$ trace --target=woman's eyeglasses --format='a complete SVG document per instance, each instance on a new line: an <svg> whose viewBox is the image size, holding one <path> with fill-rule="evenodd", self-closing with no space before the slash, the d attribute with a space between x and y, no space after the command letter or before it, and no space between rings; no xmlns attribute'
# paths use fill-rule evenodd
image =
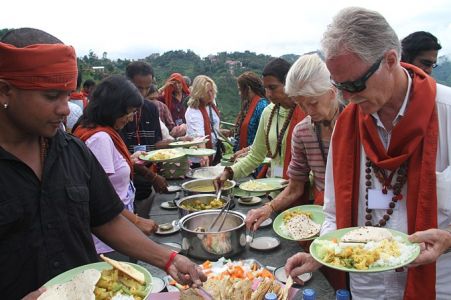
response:
<svg viewBox="0 0 451 300"><path fill-rule="evenodd" d="M380 58L380 59L376 61L362 77L354 81L348 81L340 83L335 82L331 78L331 82L337 89L345 91L352 93L356 93L362 91L366 88L366 82L378 69L383 59L383 57Z"/></svg>

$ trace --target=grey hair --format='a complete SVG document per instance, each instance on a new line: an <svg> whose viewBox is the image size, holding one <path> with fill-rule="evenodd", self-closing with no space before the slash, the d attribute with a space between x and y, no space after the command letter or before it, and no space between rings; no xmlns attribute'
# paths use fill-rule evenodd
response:
<svg viewBox="0 0 451 300"><path fill-rule="evenodd" d="M321 43L326 58L330 58L338 56L346 52L350 52L355 54L368 64L372 64L382 57L385 52L393 49L397 51L399 61L401 57L401 45L398 37L393 29L382 15L378 12L358 7L349 7L343 9L336 15L324 34Z"/></svg>
<svg viewBox="0 0 451 300"><path fill-rule="evenodd" d="M330 79L330 73L326 66L326 65L322 58L320 53L316 53L312 54L306 54L301 56L290 68L286 77L285 92L289 97L300 96L308 96L313 97L322 95L333 88Z"/></svg>
<svg viewBox="0 0 451 300"><path fill-rule="evenodd" d="M209 77L205 75L199 75L194 78L191 88L190 86L191 93L190 91L190 97L187 104L190 107L194 108L198 108L200 104L201 99L206 97L208 92L208 86L212 86L215 96L217 93L217 87L214 81Z"/></svg>

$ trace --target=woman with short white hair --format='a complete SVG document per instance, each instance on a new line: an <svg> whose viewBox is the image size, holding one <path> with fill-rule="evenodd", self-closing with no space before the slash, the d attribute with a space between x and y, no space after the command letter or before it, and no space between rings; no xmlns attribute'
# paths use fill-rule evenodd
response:
<svg viewBox="0 0 451 300"><path fill-rule="evenodd" d="M273 211L282 211L293 205L304 193L304 187L309 178L309 173L313 172L314 184L314 204L323 205L323 198L326 162L332 131L341 108L337 96L337 91L330 81L330 74L319 53L302 55L292 66L287 74L285 88L286 94L294 99L307 115L294 129L292 137L292 155L288 170L289 186L283 191L268 205L249 211L245 222L251 224L255 222L257 227L270 216Z"/></svg>

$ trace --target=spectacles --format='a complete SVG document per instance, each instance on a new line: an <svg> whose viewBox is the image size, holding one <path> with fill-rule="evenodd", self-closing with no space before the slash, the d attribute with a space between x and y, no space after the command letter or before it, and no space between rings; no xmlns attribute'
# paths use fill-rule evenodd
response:
<svg viewBox="0 0 451 300"><path fill-rule="evenodd" d="M126 116L127 118L134 117L137 113L139 111L132 111L134 112L127 113Z"/></svg>
<svg viewBox="0 0 451 300"><path fill-rule="evenodd" d="M366 88L366 82L378 69L383 59L383 57L380 58L380 59L376 61L362 77L354 81L348 81L340 83L335 82L331 78L331 82L337 89L346 91L352 93L356 93L362 91Z"/></svg>
<svg viewBox="0 0 451 300"><path fill-rule="evenodd" d="M438 65L432 61L425 59L420 59L419 62L425 67L429 68L433 67L431 68L436 68Z"/></svg>

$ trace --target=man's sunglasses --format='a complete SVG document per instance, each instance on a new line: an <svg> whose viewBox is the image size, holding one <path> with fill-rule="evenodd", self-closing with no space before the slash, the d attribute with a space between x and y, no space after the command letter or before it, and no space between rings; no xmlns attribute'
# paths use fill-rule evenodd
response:
<svg viewBox="0 0 451 300"><path fill-rule="evenodd" d="M424 59L420 59L419 62L424 66L428 68L433 67L431 68L436 68L438 65L432 61Z"/></svg>
<svg viewBox="0 0 451 300"><path fill-rule="evenodd" d="M366 88L366 82L378 69L383 59L383 57L380 58L380 59L376 61L362 77L354 81L348 81L340 83L335 82L331 78L331 82L337 89L345 91L352 93L356 93L362 91Z"/></svg>

